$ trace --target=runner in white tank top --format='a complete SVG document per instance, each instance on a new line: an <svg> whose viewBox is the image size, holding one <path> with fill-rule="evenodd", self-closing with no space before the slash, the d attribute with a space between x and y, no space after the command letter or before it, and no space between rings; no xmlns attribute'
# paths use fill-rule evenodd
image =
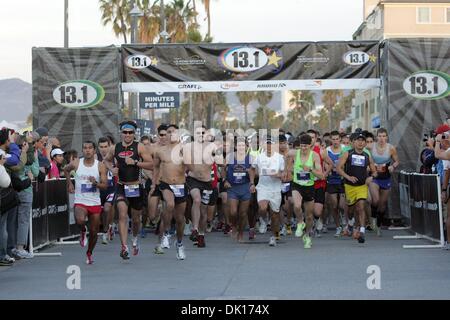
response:
<svg viewBox="0 0 450 320"><path fill-rule="evenodd" d="M80 246L86 247L86 228L85 226L86 216L89 220L89 231L90 235L86 263L91 265L93 262L92 253L97 241L97 236L101 220L101 215L102 209L99 189L106 189L108 185L107 178L107 170L104 164L95 159L96 149L95 143L90 141L83 142L83 158L71 161L64 169L69 192L75 193L74 210L76 222L80 227ZM75 188L70 178L70 172L76 170L75 183Z"/></svg>

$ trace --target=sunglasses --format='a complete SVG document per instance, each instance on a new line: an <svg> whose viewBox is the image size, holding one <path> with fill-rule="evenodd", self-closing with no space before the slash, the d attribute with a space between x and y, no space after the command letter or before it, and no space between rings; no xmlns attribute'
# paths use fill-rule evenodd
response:
<svg viewBox="0 0 450 320"><path fill-rule="evenodd" d="M198 135L204 135L207 133L205 132L197 132Z"/></svg>
<svg viewBox="0 0 450 320"><path fill-rule="evenodd" d="M159 134L160 137L163 137L167 135L168 134Z"/></svg>
<svg viewBox="0 0 450 320"><path fill-rule="evenodd" d="M122 131L122 134L129 135L131 135L135 133L134 131Z"/></svg>

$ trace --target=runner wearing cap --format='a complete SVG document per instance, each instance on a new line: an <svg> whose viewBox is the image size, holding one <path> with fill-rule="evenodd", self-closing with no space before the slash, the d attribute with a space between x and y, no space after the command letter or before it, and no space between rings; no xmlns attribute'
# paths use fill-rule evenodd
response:
<svg viewBox="0 0 450 320"><path fill-rule="evenodd" d="M382 128L377 130L377 141L372 148L371 153L378 174L369 185L370 194L371 196L371 207L372 211L373 225L376 229L378 236L381 236L381 224L383 220L389 195L391 187L391 174L399 165L399 160L396 148L387 142L388 140L388 134L386 129Z"/></svg>
<svg viewBox="0 0 450 320"><path fill-rule="evenodd" d="M75 193L74 208L75 219L81 230L80 241L80 246L85 247L87 242L85 221L87 216L89 223L89 243L86 255L87 256L86 263L91 265L94 261L92 256L97 240L97 235L101 222L101 214L102 210L101 205L100 193L98 189L106 189L108 185L107 182L107 169L102 163L95 159L96 149L95 143L91 141L85 141L82 148L83 154L83 159L76 158L64 167L64 171L69 192ZM72 170L76 170L75 179L75 188L70 178L70 174Z"/></svg>
<svg viewBox="0 0 450 320"><path fill-rule="evenodd" d="M264 147L259 155L254 160L252 165L259 177L259 181L256 187L257 191L257 197L259 212L259 216L266 220L267 212L270 211L271 217L271 227L273 235L270 239L269 244L271 246L275 246L277 238L279 238L281 197L281 180L283 176L285 164L283 156L276 151L278 149L275 141L273 141L270 137L265 140Z"/></svg>
<svg viewBox="0 0 450 320"><path fill-rule="evenodd" d="M289 152L288 160L286 164L286 168L283 179L286 180L287 176L287 172L293 172L293 181L291 187L294 206L294 212L297 218L297 228L295 234L296 237L303 237L304 248L309 249L312 245L312 241L310 235L313 226L314 204L314 185L315 177L322 179L324 177L321 165L319 155L312 150L312 140L311 136L307 134L303 134L294 143L294 149ZM303 222L303 218L302 205L305 209L306 223Z"/></svg>
<svg viewBox="0 0 450 320"><path fill-rule="evenodd" d="M119 231L121 242L121 249L120 256L125 260L129 259L129 252L127 243L128 233L128 209L131 207L133 242L133 255L137 255L139 252L138 235L141 227L141 214L144 203L144 192L139 180L141 169L151 170L153 166L152 158L146 147L141 143L135 141L135 133L137 126L133 121L125 121L120 124L122 137L122 141L115 145L104 159L108 167L118 178L116 189L114 202L119 212Z"/></svg>
<svg viewBox="0 0 450 320"><path fill-rule="evenodd" d="M336 167L337 173L345 178L344 186L348 207L354 207L355 213L359 217L360 230L354 230L354 236L360 244L365 242L365 215L364 206L368 196L368 188L367 183L371 182L372 178L368 176L368 167L374 177L378 176L372 159L364 150L366 143L366 136L361 133L356 133L354 141L354 148L347 152L343 153Z"/></svg>

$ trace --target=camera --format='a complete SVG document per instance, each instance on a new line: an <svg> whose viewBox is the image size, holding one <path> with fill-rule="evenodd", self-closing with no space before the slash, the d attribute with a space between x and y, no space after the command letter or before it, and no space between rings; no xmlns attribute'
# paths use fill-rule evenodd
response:
<svg viewBox="0 0 450 320"><path fill-rule="evenodd" d="M429 133L425 133L424 135L423 142L427 142L430 138L433 139L437 136L436 135L434 131L429 131Z"/></svg>

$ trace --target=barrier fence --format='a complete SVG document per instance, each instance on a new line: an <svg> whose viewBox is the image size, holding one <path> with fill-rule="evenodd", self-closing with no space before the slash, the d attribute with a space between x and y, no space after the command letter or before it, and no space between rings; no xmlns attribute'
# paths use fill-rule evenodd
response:
<svg viewBox="0 0 450 320"><path fill-rule="evenodd" d="M394 236L394 239L426 239L439 244L434 245L403 245L403 248L440 248L445 245L443 223L443 213L441 201L440 202L441 186L439 176L435 174L429 174L409 173L401 170L399 178L400 206L402 218L406 221L409 226L408 229L414 233L414 235L408 236Z"/></svg>
<svg viewBox="0 0 450 320"><path fill-rule="evenodd" d="M78 236L78 229L75 223L73 216L73 196L68 194L65 179L59 180L51 180L40 183L33 182L33 198L32 213L30 216L30 251L37 255L60 255L60 253L48 254L50 253L40 254L36 254L37 250L53 243L62 243L62 240L69 239Z"/></svg>

